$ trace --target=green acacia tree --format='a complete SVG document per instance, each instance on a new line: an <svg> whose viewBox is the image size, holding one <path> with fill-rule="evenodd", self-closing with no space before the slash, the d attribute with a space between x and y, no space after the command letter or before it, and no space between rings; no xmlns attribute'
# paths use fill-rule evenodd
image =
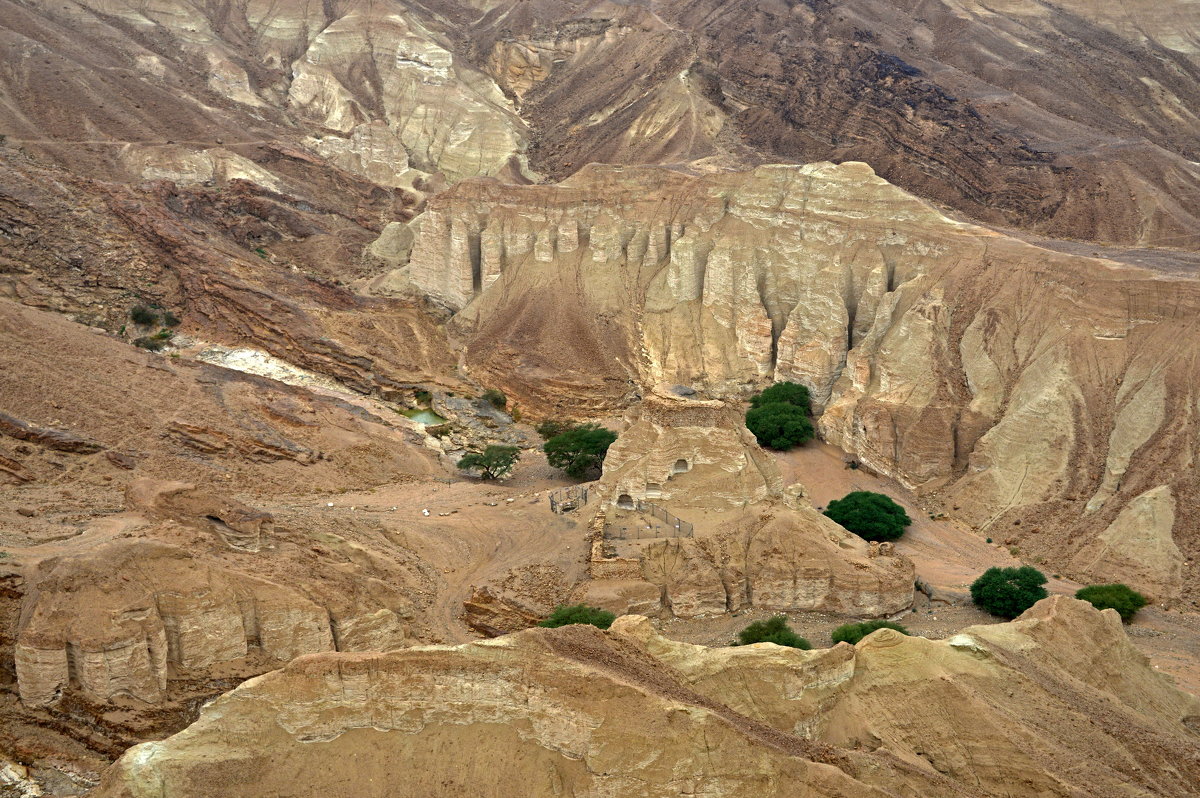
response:
<svg viewBox="0 0 1200 798"><path fill-rule="evenodd" d="M884 494L866 491L853 491L841 499L830 501L824 514L848 530L868 540L877 541L891 541L900 538L911 521L902 507Z"/></svg>
<svg viewBox="0 0 1200 798"><path fill-rule="evenodd" d="M779 382L765 389L750 400L751 407L755 408L771 404L781 403L790 404L801 408L807 414L811 412L811 400L809 391L806 386L792 382Z"/></svg>
<svg viewBox="0 0 1200 798"><path fill-rule="evenodd" d="M456 463L461 470L479 470L484 480L497 479L511 472L520 456L520 450L516 446L490 445L481 453L468 453Z"/></svg>
<svg viewBox="0 0 1200 798"><path fill-rule="evenodd" d="M583 604L576 605L558 605L550 616L538 624L540 627L553 628L575 624L589 624L602 629L608 629L616 617L614 613L595 607Z"/></svg>
<svg viewBox="0 0 1200 798"><path fill-rule="evenodd" d="M970 589L973 601L987 612L1008 619L1015 618L1048 594L1044 586L1047 580L1043 573L1029 566L1003 568L993 567L988 569L972 584Z"/></svg>
<svg viewBox="0 0 1200 798"><path fill-rule="evenodd" d="M768 642L783 646L806 650L811 648L809 641L794 632L787 623L787 616L779 615L764 621L757 621L750 624L739 633L738 638L732 645L748 645L761 642Z"/></svg>
<svg viewBox="0 0 1200 798"><path fill-rule="evenodd" d="M815 431L806 411L796 405L780 402L752 408L746 414L746 426L755 436L760 445L777 450L786 450L807 442L814 437Z"/></svg>
<svg viewBox="0 0 1200 798"><path fill-rule="evenodd" d="M866 636L880 628L888 628L899 632L905 635L909 634L906 628L899 624L882 620L870 620L857 623L845 624L834 630L831 636L833 643L846 642L852 645L856 644Z"/></svg>
<svg viewBox="0 0 1200 798"><path fill-rule="evenodd" d="M582 478L591 470L600 470L609 447L617 438L616 433L595 424L585 424L570 429L547 440L542 447L551 466L561 469L574 478Z"/></svg>
<svg viewBox="0 0 1200 798"><path fill-rule="evenodd" d="M1139 610L1149 602L1145 596L1123 584L1117 584L1093 585L1085 587L1076 592L1075 597L1081 600L1087 601L1098 609L1115 609L1120 615L1124 622L1129 622Z"/></svg>

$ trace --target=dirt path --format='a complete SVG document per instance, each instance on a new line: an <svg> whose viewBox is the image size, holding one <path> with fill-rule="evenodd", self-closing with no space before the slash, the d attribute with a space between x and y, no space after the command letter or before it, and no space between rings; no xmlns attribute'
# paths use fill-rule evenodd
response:
<svg viewBox="0 0 1200 798"><path fill-rule="evenodd" d="M820 508L854 490L870 490L888 495L904 507L913 522L897 545L897 550L914 561L918 577L934 587L936 592L956 602L952 605L931 602L919 595L914 610L901 621L914 633L933 638L947 637L965 626L1000 621L976 609L969 601L969 584L990 566L1010 567L1025 564L1003 547L951 519L931 519L916 497L893 480L846 467L847 454L832 445L817 442L776 456L786 484L803 483L814 506ZM1148 657L1155 668L1171 676L1184 689L1200 695L1200 614L1150 608L1142 611L1126 629L1135 645ZM796 625L816 645L828 645L828 634L846 619L810 614L796 615ZM753 619L748 617L715 630L680 628L682 640L719 644ZM1047 574L1049 592L1072 595L1083 585Z"/></svg>
<svg viewBox="0 0 1200 798"><path fill-rule="evenodd" d="M416 553L440 572L443 581L428 615L435 631L447 642L456 643L479 638L461 620L463 604L477 586L502 580L512 569L537 564L551 564L561 569L570 584L585 576L585 529L571 520L549 510L548 491L573 483L548 466L540 452L526 452L511 478L493 482L450 477L448 481L410 483L388 486L369 492L343 494L329 499L336 507L381 514L381 522L403 536Z"/></svg>
<svg viewBox="0 0 1200 798"><path fill-rule="evenodd" d="M814 506L823 509L829 502L857 489L886 494L903 506L913 522L896 546L897 550L914 561L919 579L949 594L965 598L971 582L989 566L1010 567L1024 564L1003 546L989 543L985 537L950 519L933 519L922 508L916 497L893 480L846 467L847 457L843 451L829 444L817 442L776 455L786 485L798 481L804 485ZM1051 592L1073 594L1081 585L1052 577L1047 587Z"/></svg>

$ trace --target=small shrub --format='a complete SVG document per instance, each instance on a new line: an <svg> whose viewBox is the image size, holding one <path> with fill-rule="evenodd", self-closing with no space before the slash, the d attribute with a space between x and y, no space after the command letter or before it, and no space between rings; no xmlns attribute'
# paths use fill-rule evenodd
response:
<svg viewBox="0 0 1200 798"><path fill-rule="evenodd" d="M830 501L824 514L848 530L867 540L876 541L891 541L900 538L911 521L902 507L883 494L865 491L853 491L841 499Z"/></svg>
<svg viewBox="0 0 1200 798"><path fill-rule="evenodd" d="M175 327L181 324L181 319L169 311L166 311L163 316L163 324L168 327Z"/></svg>
<svg viewBox="0 0 1200 798"><path fill-rule="evenodd" d="M554 628L575 624L589 624L602 629L608 629L616 618L615 614L596 607L583 604L576 605L558 605L549 617L539 623L539 627Z"/></svg>
<svg viewBox="0 0 1200 798"><path fill-rule="evenodd" d="M1076 592L1075 597L1090 603L1098 609L1105 609L1110 608L1117 611L1124 622L1129 622L1137 612L1148 603L1147 598L1124 584L1118 583L1103 585L1091 585L1083 588Z"/></svg>
<svg viewBox="0 0 1200 798"><path fill-rule="evenodd" d="M503 410L506 406L507 402L507 398L503 392L497 389L488 389L483 393L481 398L486 401L494 407Z"/></svg>
<svg viewBox="0 0 1200 798"><path fill-rule="evenodd" d="M547 420L538 424L535 428L538 433L545 441L558 436L574 428L575 425L568 422L553 420Z"/></svg>
<svg viewBox="0 0 1200 798"><path fill-rule="evenodd" d="M160 338L153 336L143 336L134 340L133 344L138 347L151 351L161 351L166 345L166 341Z"/></svg>
<svg viewBox="0 0 1200 798"><path fill-rule="evenodd" d="M469 453L458 461L457 466L464 470L480 470L481 478L487 480L496 479L509 473L514 467L520 456L520 451L516 446L490 445L481 453Z"/></svg>
<svg viewBox="0 0 1200 798"><path fill-rule="evenodd" d="M147 307L143 305L136 305L130 311L130 317L136 324L144 326L157 324L159 319L157 314Z"/></svg>
<svg viewBox="0 0 1200 798"><path fill-rule="evenodd" d="M833 631L832 636L833 643L846 642L852 645L856 644L862 639L877 629L884 628L892 629L905 635L909 634L905 627L896 623L879 620L871 620L862 622L842 625Z"/></svg>
<svg viewBox="0 0 1200 798"><path fill-rule="evenodd" d="M601 468L609 447L617 438L617 433L594 424L587 424L572 428L546 441L542 448L550 465L563 470L570 476L578 479L584 477L589 471Z"/></svg>
<svg viewBox="0 0 1200 798"><path fill-rule="evenodd" d="M805 410L794 404L780 402L752 408L747 412L745 422L747 427L755 436L760 445L780 451L787 450L811 440L815 433L813 426Z"/></svg>
<svg viewBox="0 0 1200 798"><path fill-rule="evenodd" d="M970 587L973 601L987 612L1008 619L1015 618L1048 594L1043 586L1047 580L1041 572L1029 565L1016 568L989 567Z"/></svg>
<svg viewBox="0 0 1200 798"><path fill-rule="evenodd" d="M429 391L421 390L417 390L414 395L417 402L421 404L429 404L431 400L431 394Z"/></svg>
<svg viewBox="0 0 1200 798"><path fill-rule="evenodd" d="M986 543L991 544L993 543L993 539L991 537L987 537L989 538L986 538Z"/></svg>
<svg viewBox="0 0 1200 798"><path fill-rule="evenodd" d="M790 404L802 409L807 416L811 411L811 400L809 392L806 386L791 382L779 382L765 389L750 400L751 407L755 408L778 403Z"/></svg>
<svg viewBox="0 0 1200 798"><path fill-rule="evenodd" d="M164 341L171 339L173 336L173 332L167 329L163 329L152 335L151 337L157 340Z"/></svg>
<svg viewBox="0 0 1200 798"><path fill-rule="evenodd" d="M780 615L765 621L757 621L750 624L738 634L738 641L731 645L748 645L761 642L767 642L808 651L812 647L807 640L794 632L788 625L786 616Z"/></svg>
<svg viewBox="0 0 1200 798"><path fill-rule="evenodd" d="M265 249L261 247L254 248L254 252L262 258L267 260L268 255Z"/></svg>

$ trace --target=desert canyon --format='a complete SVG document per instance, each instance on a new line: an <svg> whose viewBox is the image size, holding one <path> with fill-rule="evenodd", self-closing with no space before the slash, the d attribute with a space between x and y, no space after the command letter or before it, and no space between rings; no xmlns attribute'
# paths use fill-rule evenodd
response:
<svg viewBox="0 0 1200 798"><path fill-rule="evenodd" d="M603 0L0 0L0 797L193 798L236 796L993 796L999 798L1200 796L1200 2L1138 0ZM779 382L807 388L816 439L788 452L763 447L745 423L750 397ZM822 512L849 491L882 492L904 507L912 524L895 544L859 537ZM988 567L1038 567L1050 594L1008 621L979 609L969 587ZM574 479L543 453L544 423L599 425L616 433L600 468ZM1131 621L1073 596L1084 585L1124 583L1149 600ZM813 646L729 645L749 623L782 614ZM467 472L458 461L488 447L512 447L521 459L499 480ZM583 603L613 614L612 626L538 626L558 607ZM899 622L852 643L835 641L836 626L869 619Z"/></svg>

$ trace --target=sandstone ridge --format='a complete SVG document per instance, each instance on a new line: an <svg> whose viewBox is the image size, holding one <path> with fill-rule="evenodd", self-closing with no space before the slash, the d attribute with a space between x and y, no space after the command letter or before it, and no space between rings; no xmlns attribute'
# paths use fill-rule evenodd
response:
<svg viewBox="0 0 1200 798"><path fill-rule="evenodd" d="M1047 248L953 219L878 177L865 163L762 166L751 171L696 176L659 168L591 166L556 186L505 186L493 181L466 181L435 198L414 225L415 238L407 263L374 285L378 292L419 291L458 311L454 323L468 338L466 360L474 373L499 384L538 413L592 412L629 403L661 383L697 386L715 396L735 397L772 380L798 380L812 389L824 437L975 525L1090 581L1128 581L1165 600L1192 594L1179 569L1198 554L1192 514L1200 488L1190 464L1198 433L1185 408L1196 406L1196 360L1177 342L1192 340L1200 315L1200 287L1190 260L1108 253L1086 256ZM1146 546L1121 542L1129 525L1148 525ZM1131 553L1130 545L1157 552L1145 563Z"/></svg>
<svg viewBox="0 0 1200 798"><path fill-rule="evenodd" d="M736 649L711 649L674 643L653 633L644 617L625 616L607 634L590 627L537 630L459 647L422 647L389 654L323 654L300 658L283 669L247 683L205 708L197 722L172 738L132 748L106 775L99 796L296 794L296 785L331 796L392 794L394 773L404 772L409 790L454 795L488 789L532 795L625 793L672 796L685 787L729 796L810 794L824 796L961 795L1188 795L1200 771L1192 729L1200 706L1149 669L1125 639L1116 616L1063 597L1044 601L1011 624L972 628L945 642L877 632L856 645L803 653L766 644ZM945 728L915 721L951 707ZM1080 764L1067 773L1055 765L1067 754ZM1145 744L1130 743L1132 729Z"/></svg>

